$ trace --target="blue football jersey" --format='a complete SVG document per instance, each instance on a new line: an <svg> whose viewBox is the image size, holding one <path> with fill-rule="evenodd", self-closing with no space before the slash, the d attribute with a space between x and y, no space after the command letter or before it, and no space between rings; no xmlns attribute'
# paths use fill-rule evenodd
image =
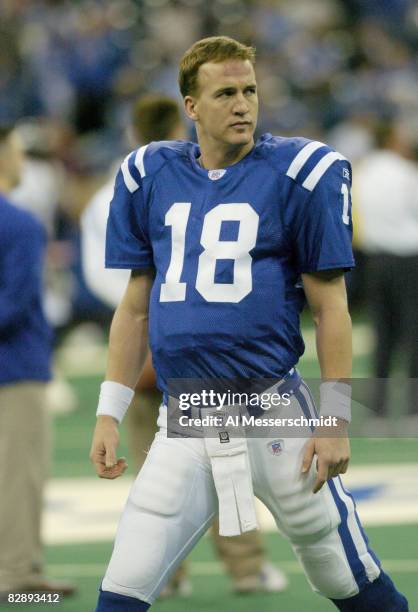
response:
<svg viewBox="0 0 418 612"><path fill-rule="evenodd" d="M181 378L276 378L284 375L296 364L304 350L299 319L305 300L300 274L336 268L349 269L354 265L351 246L352 229L350 196L351 168L346 159L323 143L300 138L281 138L265 134L241 161L224 169L207 171L196 161L201 153L197 144L182 141L152 143L126 156L117 177L107 225L106 266L118 268L155 268L156 275L150 298L150 344L160 389L167 392L167 380Z"/></svg>

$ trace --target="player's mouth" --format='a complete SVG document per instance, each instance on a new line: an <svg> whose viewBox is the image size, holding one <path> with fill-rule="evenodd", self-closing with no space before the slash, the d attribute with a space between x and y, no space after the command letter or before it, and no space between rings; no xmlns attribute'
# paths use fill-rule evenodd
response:
<svg viewBox="0 0 418 612"><path fill-rule="evenodd" d="M236 129L249 127L253 124L249 121L238 121L240 122L236 122L230 125L230 127L235 128L237 128Z"/></svg>

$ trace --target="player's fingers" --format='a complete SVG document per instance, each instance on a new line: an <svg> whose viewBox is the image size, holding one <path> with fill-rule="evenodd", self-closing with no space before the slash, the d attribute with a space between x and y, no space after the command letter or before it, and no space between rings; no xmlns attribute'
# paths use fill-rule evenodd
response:
<svg viewBox="0 0 418 612"><path fill-rule="evenodd" d="M304 474L310 470L315 452L314 439L309 439L305 446L303 458L302 463L301 473Z"/></svg>
<svg viewBox="0 0 418 612"><path fill-rule="evenodd" d="M347 471L349 460L349 458L344 458L339 461L339 462L335 464L330 466L330 477L335 477Z"/></svg>
<svg viewBox="0 0 418 612"><path fill-rule="evenodd" d="M345 474L347 471L349 463L349 459L348 459L344 461L340 470L341 475L342 474Z"/></svg>
<svg viewBox="0 0 418 612"><path fill-rule="evenodd" d="M103 445L97 446L93 444L90 451L89 457L90 461L94 464L97 462L99 462L104 458L105 454L105 449Z"/></svg>
<svg viewBox="0 0 418 612"><path fill-rule="evenodd" d="M342 462L338 462L337 464L330 465L329 468L328 478L333 478L337 476L341 473Z"/></svg>
<svg viewBox="0 0 418 612"><path fill-rule="evenodd" d="M317 477L313 489L314 494L318 492L329 478L329 463L324 460L318 460L318 468Z"/></svg>
<svg viewBox="0 0 418 612"><path fill-rule="evenodd" d="M128 467L128 465L125 457L122 457L117 460L117 463L114 469L120 472L120 474L123 474L126 470Z"/></svg>
<svg viewBox="0 0 418 612"><path fill-rule="evenodd" d="M106 465L102 465L100 471L99 475L101 478L112 479L118 478L120 476L124 473L128 466L124 457L117 460L116 465L109 467L104 466Z"/></svg>
<svg viewBox="0 0 418 612"><path fill-rule="evenodd" d="M106 453L105 458L105 464L106 468L111 468L115 466L116 466L117 462L116 455L116 449L115 445L111 442L105 442L105 449Z"/></svg>
<svg viewBox="0 0 418 612"><path fill-rule="evenodd" d="M118 470L116 466L114 467L109 468L103 467L101 468L98 474L100 478L109 479L114 479L121 475Z"/></svg>
<svg viewBox="0 0 418 612"><path fill-rule="evenodd" d="M99 475L100 478L105 479L114 479L120 476L120 474L114 473L114 471L110 469L104 469Z"/></svg>
<svg viewBox="0 0 418 612"><path fill-rule="evenodd" d="M90 455L90 459L98 476L102 476L101 475L105 469L105 453L104 449L98 449L92 448Z"/></svg>

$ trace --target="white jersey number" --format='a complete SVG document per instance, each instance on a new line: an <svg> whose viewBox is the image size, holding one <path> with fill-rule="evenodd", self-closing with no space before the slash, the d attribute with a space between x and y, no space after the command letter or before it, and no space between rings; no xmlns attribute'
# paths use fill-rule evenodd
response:
<svg viewBox="0 0 418 612"><path fill-rule="evenodd" d="M166 275L166 282L161 285L160 298L160 302L180 301L184 301L186 294L186 283L181 283L180 279L183 267L185 248L185 236L188 219L190 213L191 203L174 203L167 212L165 218L165 226L172 226L172 243L171 260Z"/></svg>
<svg viewBox="0 0 418 612"><path fill-rule="evenodd" d="M343 196L343 208L342 219L344 224L349 225L350 221L349 212L349 201L350 199L349 188L346 183L342 183L341 192Z"/></svg>
<svg viewBox="0 0 418 612"><path fill-rule="evenodd" d="M229 302L236 303L240 301L252 291L252 275L251 270L252 260L249 251L255 247L259 220L259 216L248 203L235 203L233 204L219 204L205 215L200 243L205 249L199 257L196 288L205 300L209 302ZM186 283L180 283L184 260L186 227L191 207L191 203L174 203L167 213L165 219L165 224L172 227L172 247L171 258L165 281L161 286L160 301L184 301L186 293ZM233 260L234 272L232 283L215 283L216 261L225 259ZM231 241L220 240L221 228L223 221L235 221L239 223L239 227L237 240Z"/></svg>

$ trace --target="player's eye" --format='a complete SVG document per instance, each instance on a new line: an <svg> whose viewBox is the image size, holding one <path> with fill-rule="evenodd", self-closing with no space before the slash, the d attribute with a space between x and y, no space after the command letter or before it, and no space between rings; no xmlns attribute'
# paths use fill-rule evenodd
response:
<svg viewBox="0 0 418 612"><path fill-rule="evenodd" d="M234 93L234 91L232 90L226 90L219 92L216 97L220 98L225 97L229 97L233 95Z"/></svg>

